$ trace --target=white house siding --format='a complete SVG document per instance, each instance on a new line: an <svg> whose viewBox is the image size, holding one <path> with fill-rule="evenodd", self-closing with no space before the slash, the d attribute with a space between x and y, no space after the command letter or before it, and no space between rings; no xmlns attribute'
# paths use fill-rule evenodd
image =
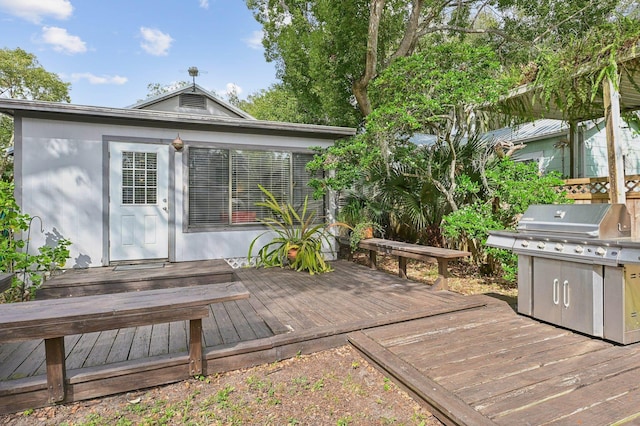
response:
<svg viewBox="0 0 640 426"><path fill-rule="evenodd" d="M558 144L558 138L552 138L548 139L542 139L527 143L524 148L516 152L512 158L516 161L534 161L538 163L540 173L546 173L554 171L558 172L563 176L567 176L569 172L568 158L569 158L568 146L563 148L561 144Z"/></svg>
<svg viewBox="0 0 640 426"><path fill-rule="evenodd" d="M103 153L109 140L138 142L151 141L169 144L176 136L179 129L167 129L22 118L18 134L26 135L16 150L18 199L24 212L42 218L45 234L40 234L37 220L31 231L31 247L39 247L49 239L60 236L72 240L71 257L66 267L104 266L109 264L104 208L108 208L104 166ZM170 232L169 256L171 261L233 258L246 256L250 241L264 230L258 227L230 228L216 232L183 232L183 190L184 186L182 154L171 148L170 152L174 157L174 205L170 207L174 222ZM180 130L180 137L188 144L224 144L238 146L292 149L331 145L331 141L322 139L231 133Z"/></svg>
<svg viewBox="0 0 640 426"><path fill-rule="evenodd" d="M585 131L584 150L585 177L599 177L608 176L607 145L604 124L599 126L595 126ZM620 144L625 162L624 160L625 175L631 175L640 174L640 136L631 129L626 128L619 132L620 140Z"/></svg>

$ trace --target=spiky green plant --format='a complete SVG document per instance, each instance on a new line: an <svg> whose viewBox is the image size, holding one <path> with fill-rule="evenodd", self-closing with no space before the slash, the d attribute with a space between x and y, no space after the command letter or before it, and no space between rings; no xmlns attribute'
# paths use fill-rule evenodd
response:
<svg viewBox="0 0 640 426"><path fill-rule="evenodd" d="M307 211L308 196L306 197L299 213L292 205L285 203L279 203L273 194L263 187L258 185L266 197L265 201L257 202L255 206L266 207L272 212L274 216L259 220L269 228L253 240L249 247L248 258L253 259L254 248L258 240L265 234L274 233L274 238L258 250L255 258L257 266L272 267L283 267L288 266L298 271L307 271L311 274L328 272L332 269L325 259L322 251L324 242L327 247L331 247L330 236L323 223L314 223L315 213ZM289 255L293 251L297 252L295 256Z"/></svg>

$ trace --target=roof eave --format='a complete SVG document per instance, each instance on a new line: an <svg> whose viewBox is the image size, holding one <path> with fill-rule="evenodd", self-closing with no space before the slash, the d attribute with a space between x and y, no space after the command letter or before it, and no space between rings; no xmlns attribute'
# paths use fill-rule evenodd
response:
<svg viewBox="0 0 640 426"><path fill-rule="evenodd" d="M237 130L245 130L255 132L304 135L325 138L339 139L355 135L356 131L352 128L265 121L240 118L229 118L180 113L144 110L85 106L39 101L29 101L10 99L0 99L0 112L14 115L16 111L33 114L43 114L55 117L81 117L97 119L131 120L142 122L172 123L184 125L205 126L217 129Z"/></svg>

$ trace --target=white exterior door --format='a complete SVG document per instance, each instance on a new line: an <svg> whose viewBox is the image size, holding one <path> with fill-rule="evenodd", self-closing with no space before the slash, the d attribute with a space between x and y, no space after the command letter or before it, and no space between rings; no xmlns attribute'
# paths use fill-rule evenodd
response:
<svg viewBox="0 0 640 426"><path fill-rule="evenodd" d="M109 197L109 251L110 261L157 259L168 259L168 171L169 147L160 145L109 142L110 159L109 178L110 182Z"/></svg>

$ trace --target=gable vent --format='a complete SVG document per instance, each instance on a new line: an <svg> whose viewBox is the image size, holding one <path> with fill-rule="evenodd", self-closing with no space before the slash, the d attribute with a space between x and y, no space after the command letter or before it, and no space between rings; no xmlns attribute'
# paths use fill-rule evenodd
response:
<svg viewBox="0 0 640 426"><path fill-rule="evenodd" d="M181 94L179 98L179 106L181 107L201 109L206 109L206 99L204 96L196 94Z"/></svg>

